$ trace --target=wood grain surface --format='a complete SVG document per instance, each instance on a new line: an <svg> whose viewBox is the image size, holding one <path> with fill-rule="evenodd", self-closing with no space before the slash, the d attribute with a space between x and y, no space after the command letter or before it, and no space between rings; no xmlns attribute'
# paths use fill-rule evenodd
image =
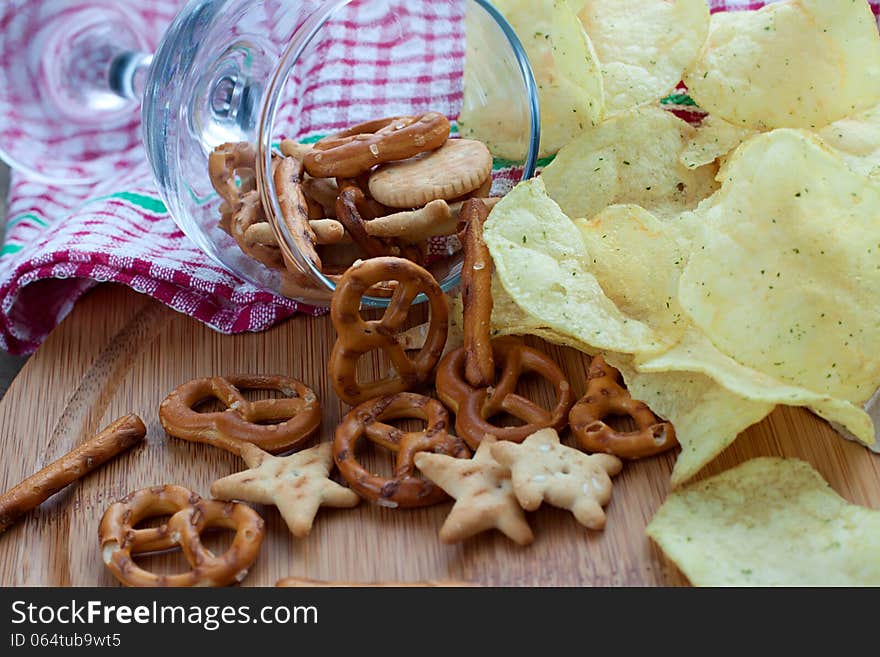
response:
<svg viewBox="0 0 880 657"><path fill-rule="evenodd" d="M159 404L169 391L190 378L231 373L282 373L301 378L315 389L325 405L320 440L331 440L334 428L347 407L337 400L327 381L326 364L335 335L328 318L297 317L265 333L225 337L124 287L102 286L87 296L26 365L0 404L0 490L8 488L76 446L118 417L134 411L148 425L147 441L51 499L0 536L0 585L117 586L101 562L96 531L104 509L133 489L175 482L206 496L213 480L244 468L238 457L207 446L187 443L167 436L156 418ZM269 586L286 577L355 582L450 580L496 585L580 586L599 585L686 585L686 580L645 536L644 528L668 492L673 454L629 464L615 480L604 532L587 532L568 513L546 506L527 516L537 537L533 545L522 549L497 533L485 534L453 547L441 544L436 536L451 503L420 510L392 510L363 503L353 510L321 510L308 539L293 539L274 507L257 507L267 521L267 535L260 556L242 586ZM760 424L751 428L704 472L704 477L761 454L799 457L813 464L838 492L854 503L880 509L880 457L838 437L825 423L802 409L781 408ZM577 394L585 389L586 359L572 350L548 347L567 372ZM149 557L145 565L172 573L186 566L178 556ZM368 454L365 458L379 470L390 470L388 455ZM366 370L387 367L379 357L365 363Z"/></svg>

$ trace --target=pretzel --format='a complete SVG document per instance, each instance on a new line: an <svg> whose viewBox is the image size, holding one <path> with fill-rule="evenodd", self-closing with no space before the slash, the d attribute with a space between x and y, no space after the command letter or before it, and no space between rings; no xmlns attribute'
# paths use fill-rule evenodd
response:
<svg viewBox="0 0 880 657"><path fill-rule="evenodd" d="M486 434L501 440L520 442L540 429L552 427L560 432L565 425L568 413L573 402L571 388L562 371L549 357L508 337L492 340L493 357L496 365L501 371L501 376L494 387L474 388L464 378L467 350L463 347L449 353L443 358L437 370L436 385L438 395L442 402L456 414L455 432L463 438L472 449L476 449ZM556 391L557 402L552 411L541 408L531 401L515 393L520 376L528 372L537 373L552 383ZM522 426L504 427L495 426L489 421L492 417L505 412L524 422Z"/></svg>
<svg viewBox="0 0 880 657"><path fill-rule="evenodd" d="M143 439L147 431L140 418L135 415L128 415L117 420L96 435L67 454L29 477L5 493L0 498L0 533L4 532L21 516L35 508L61 490L132 447Z"/></svg>
<svg viewBox="0 0 880 657"><path fill-rule="evenodd" d="M306 144L300 143L288 138L282 140L280 147L281 154L287 157L293 157L301 161L310 153L314 150L314 146L311 144Z"/></svg>
<svg viewBox="0 0 880 657"><path fill-rule="evenodd" d="M465 366L465 380L475 388L486 388L495 382L495 368L493 359L490 330L490 323L493 306L493 299L491 290L493 263L489 250L483 239L483 226L489 214L488 208L479 199L466 201L461 212L462 221L467 223L461 279L463 311L464 346L466 355Z"/></svg>
<svg viewBox="0 0 880 657"><path fill-rule="evenodd" d="M438 503L446 499L446 493L430 481L415 475L414 457L417 452L429 452L443 454L457 458L470 458L470 453L462 440L447 433L449 419L446 409L438 401L413 393L399 393L368 401L351 410L336 429L333 449L335 462L342 476L357 493L381 506L406 508L426 506ZM372 474L357 461L355 455L358 442L363 437L397 454L394 477L387 478ZM383 421L415 417L428 423L423 431L405 433Z"/></svg>
<svg viewBox="0 0 880 657"><path fill-rule="evenodd" d="M353 406L374 398L404 392L429 381L443 351L448 329L448 308L441 289L431 274L416 264L401 258L382 257L357 263L348 270L339 282L331 300L331 319L338 336L329 360L329 372L332 385L340 398ZM411 359L396 337L405 324L412 303L421 292L427 296L430 310L430 325L424 347ZM363 354L376 349L384 351L391 361L396 374L382 380L363 384L358 382L356 374L357 361ZM365 321L359 313L362 298L375 284L394 280L398 283L381 320Z"/></svg>
<svg viewBox="0 0 880 657"><path fill-rule="evenodd" d="M366 201L363 190L351 185L341 189L336 205L336 217L353 240L363 252L366 257L371 258L390 255L389 247L379 240L369 235L365 228L365 223L360 210Z"/></svg>
<svg viewBox="0 0 880 657"><path fill-rule="evenodd" d="M112 574L123 584L133 587L163 587L224 586L243 580L258 555L265 531L264 521L255 511L243 504L203 499L198 495L180 486L167 485L136 491L109 507L102 518L98 532L103 561ZM167 550L179 546L192 569L188 572L172 575L158 575L143 569L134 562L132 555ZM229 549L217 557L201 543L200 534L211 527L235 530L235 536ZM156 528L133 529L144 520L169 514L170 518L166 524Z"/></svg>
<svg viewBox="0 0 880 657"><path fill-rule="evenodd" d="M282 215L281 219L287 228L293 241L299 252L315 266L320 271L322 267L320 259L315 249L317 238L309 222L308 205L302 190L302 163L294 157L285 157L279 164L274 173L274 182Z"/></svg>
<svg viewBox="0 0 880 657"><path fill-rule="evenodd" d="M245 254L272 269L284 269L284 260L276 238L266 220L259 191L253 190L243 196L230 223L230 233Z"/></svg>
<svg viewBox="0 0 880 657"><path fill-rule="evenodd" d="M256 152L254 146L246 141L238 143L226 143L216 147L209 157L209 176L213 187L224 202L221 206L221 227L224 231L229 232L229 226L242 194L256 189ZM240 179L241 187L236 184L236 173Z"/></svg>
<svg viewBox="0 0 880 657"><path fill-rule="evenodd" d="M345 243L346 239L346 232L340 223L334 219L317 219L309 222L316 236L317 245L329 245ZM266 245L274 245L277 249L277 240L274 232L268 222L263 221L250 225L245 232L244 241L248 248L255 244Z"/></svg>
<svg viewBox="0 0 880 657"><path fill-rule="evenodd" d="M570 413L569 420L572 432L580 448L591 453L599 452L611 454L626 459L639 459L659 454L678 445L673 425L668 422L661 422L644 402L633 400L628 390L620 385L621 372L607 364L602 356L596 356L591 362L588 374L588 388L585 396L575 404ZM616 432L601 420L610 415L629 416L636 424L639 430L628 432Z"/></svg>
<svg viewBox="0 0 880 657"><path fill-rule="evenodd" d="M438 148L446 142L450 133L450 125L447 117L435 112L430 112L417 116L406 116L381 119L360 124L339 133L326 137L315 144L313 151L304 156L304 165L309 174L318 178L340 177L353 178L369 171L376 165L392 161L406 159Z"/></svg>
<svg viewBox="0 0 880 657"><path fill-rule="evenodd" d="M235 375L192 380L180 386L161 403L159 414L161 423L169 435L185 440L205 443L238 454L243 443L251 443L270 453L287 451L307 439L321 423L321 405L314 392L297 379L279 376ZM239 390L275 390L286 396L281 399L268 399L252 402L246 400ZM193 409L201 402L214 397L229 408L220 412L200 413ZM262 422L280 422L279 424L262 424Z"/></svg>

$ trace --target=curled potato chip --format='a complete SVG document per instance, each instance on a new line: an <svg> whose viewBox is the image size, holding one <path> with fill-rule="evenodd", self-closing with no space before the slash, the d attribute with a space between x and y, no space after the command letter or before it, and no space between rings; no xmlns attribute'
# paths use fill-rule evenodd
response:
<svg viewBox="0 0 880 657"><path fill-rule="evenodd" d="M711 19L708 39L697 61L683 76L690 94L703 109L737 126L763 130L783 127L817 129L880 103L880 38L872 11L866 0L788 0L753 11L715 13Z"/></svg>
<svg viewBox="0 0 880 657"><path fill-rule="evenodd" d="M723 188L695 212L701 231L680 281L679 300L688 315L718 349L743 365L782 382L825 396L860 404L869 399L880 383L880 359L865 358L880 342L880 184L854 172L809 133L791 130L778 130L752 139L735 153L725 168Z"/></svg>
<svg viewBox="0 0 880 657"><path fill-rule="evenodd" d="M600 123L604 112L604 96L602 76L594 50L576 15L565 0L495 0L494 4L510 23L521 40L529 58L538 86L541 114L541 156L553 154L585 129ZM523 125L521 117L511 116L510 95L488 89L484 85L468 84L468 73L475 66L492 66L481 53L488 46L485 41L469 35L465 71L465 96L459 124L463 136L484 141L497 157L522 157L521 136Z"/></svg>
<svg viewBox="0 0 880 657"><path fill-rule="evenodd" d="M548 193L569 217L591 219L611 204L636 204L661 217L674 216L685 210L693 208L718 188L715 178L717 168L713 165L690 170L679 162L679 154L695 132L694 128L671 113L656 107L644 107L618 115L587 131L562 149L542 175Z"/></svg>
<svg viewBox="0 0 880 657"><path fill-rule="evenodd" d="M647 528L647 533L695 586L880 586L880 512L850 504L838 495L809 464L796 459L758 458L746 462L717 476L670 494Z"/></svg>
<svg viewBox="0 0 880 657"><path fill-rule="evenodd" d="M708 34L709 11L706 0L570 0L594 46L600 62L604 81L607 117L660 99L674 89L681 79L685 69L694 62Z"/></svg>
<svg viewBox="0 0 880 657"><path fill-rule="evenodd" d="M857 439L869 445L874 442L874 426L870 417L859 405L825 394L816 393L801 387L784 383L766 374L744 366L717 349L704 334L694 327L689 327L678 344L662 354L642 359L636 359L636 367L640 373L666 373L670 372L699 373L710 377L734 395L750 401L793 406L807 406L823 418L844 427Z"/></svg>
<svg viewBox="0 0 880 657"><path fill-rule="evenodd" d="M662 350L665 345L649 326L624 314L605 294L597 279L588 269L589 258L576 226L546 194L542 177L519 185L495 206L485 225L484 237L492 255L499 280L518 306L529 315L539 318L546 327L592 345L596 349L631 353Z"/></svg>

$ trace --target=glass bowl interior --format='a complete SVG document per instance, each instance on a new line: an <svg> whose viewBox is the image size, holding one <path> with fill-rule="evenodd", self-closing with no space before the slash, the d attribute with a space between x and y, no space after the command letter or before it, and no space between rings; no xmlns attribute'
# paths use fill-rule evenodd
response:
<svg viewBox="0 0 880 657"><path fill-rule="evenodd" d="M517 139L495 152L492 195L504 194L515 182L534 175L540 137L537 93L526 56L515 34L500 14L486 0L345 0L305 2L274 0L192 1L178 17L156 55L148 83L144 109L145 144L163 196L179 226L214 260L253 284L308 303L326 306L336 285L326 272L319 271L300 253L282 220L271 172L271 158L283 138L309 143L358 123L387 116L409 116L433 110L445 114L453 124L452 137L468 136L468 117L502 112ZM221 204L208 175L208 156L217 145L241 140L255 144L265 212L285 254L290 272L269 268L243 253L234 239L218 226ZM426 265L446 291L459 283L461 259L457 241L452 237L431 242ZM369 299L367 305L387 305L387 299ZM302 284L290 289L291 272ZM340 259L358 257L349 249Z"/></svg>

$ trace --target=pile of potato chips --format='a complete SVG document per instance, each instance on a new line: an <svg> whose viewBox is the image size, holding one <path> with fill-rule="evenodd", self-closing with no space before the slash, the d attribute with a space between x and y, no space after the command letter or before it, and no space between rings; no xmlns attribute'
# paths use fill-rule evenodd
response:
<svg viewBox="0 0 880 657"><path fill-rule="evenodd" d="M786 0L758 10L710 15L705 0L580 0L536 2L496 0L526 43L541 89L545 153L558 153L539 178L518 185L492 212L484 233L496 266L494 328L500 333L531 334L593 354L601 353L622 372L632 394L674 424L682 448L673 473L673 486L686 483L748 427L780 405L805 406L866 444L874 444L875 427L862 407L880 385L880 84L880 39L876 21L866 0ZM697 128L663 109L659 101L676 87L684 79L692 98L708 114Z"/></svg>

